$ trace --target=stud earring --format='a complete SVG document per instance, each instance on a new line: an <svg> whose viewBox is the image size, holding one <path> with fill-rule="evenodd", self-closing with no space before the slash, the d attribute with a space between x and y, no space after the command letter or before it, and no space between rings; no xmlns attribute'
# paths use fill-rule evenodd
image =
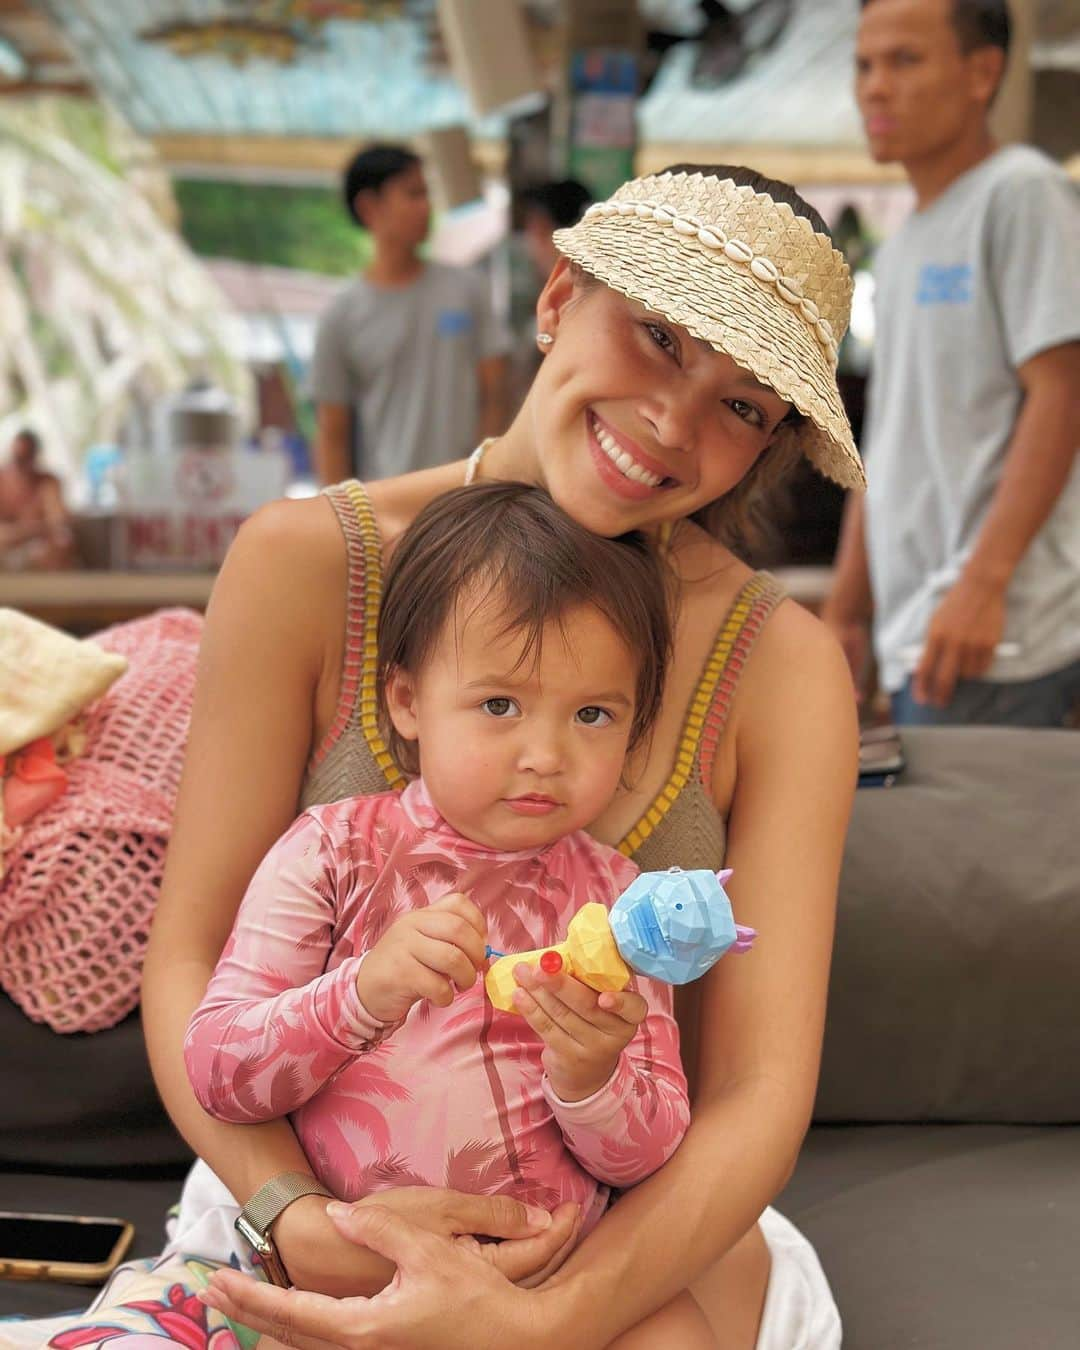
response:
<svg viewBox="0 0 1080 1350"><path fill-rule="evenodd" d="M536 337L536 341L538 345L542 350L546 350L550 348L554 341L554 337L550 334L546 332L539 332Z"/></svg>

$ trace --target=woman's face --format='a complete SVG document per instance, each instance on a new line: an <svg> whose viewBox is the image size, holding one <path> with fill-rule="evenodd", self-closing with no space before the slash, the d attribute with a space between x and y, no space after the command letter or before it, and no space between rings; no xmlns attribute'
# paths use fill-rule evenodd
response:
<svg viewBox="0 0 1080 1350"><path fill-rule="evenodd" d="M732 490L758 459L791 406L730 358L691 336L687 331L603 285L574 278L564 260L559 262L538 303L539 327L556 339L545 357L531 397L532 424L543 480L555 500L579 522L605 537L683 518Z"/></svg>

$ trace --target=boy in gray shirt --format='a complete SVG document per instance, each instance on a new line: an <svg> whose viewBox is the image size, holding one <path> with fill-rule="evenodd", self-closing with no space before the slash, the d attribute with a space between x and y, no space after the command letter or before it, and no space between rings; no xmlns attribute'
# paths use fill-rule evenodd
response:
<svg viewBox="0 0 1080 1350"><path fill-rule="evenodd" d="M465 269L424 262L418 252L430 225L430 203L419 159L408 150L378 144L356 155L344 173L345 203L357 224L370 230L376 248L371 266L336 298L319 323L310 382L319 415L315 466L322 484L359 474L373 480L439 464L467 455L481 437L504 430L504 347L481 276Z"/></svg>
<svg viewBox="0 0 1080 1350"><path fill-rule="evenodd" d="M877 323L866 454L869 488L863 509L849 501L826 616L858 667L871 606L879 674L899 723L994 722L1021 725L1061 725L1080 696L1080 474L1074 462L1080 431L1080 202L1064 171L1028 146L995 147L986 114L1003 69L1009 31L1006 5L952 0L870 0L864 4L857 49L859 103L875 159L902 162L916 191L917 209L880 251L875 266Z"/></svg>

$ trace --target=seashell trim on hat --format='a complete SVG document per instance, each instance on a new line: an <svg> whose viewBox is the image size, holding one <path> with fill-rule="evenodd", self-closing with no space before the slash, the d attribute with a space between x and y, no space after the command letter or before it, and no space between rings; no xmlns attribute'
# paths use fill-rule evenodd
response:
<svg viewBox="0 0 1080 1350"><path fill-rule="evenodd" d="M796 310L808 325L835 367L838 359L838 345L829 321L820 315L817 305L804 295L799 280L782 275L775 263L764 254L758 253L746 242L728 235L719 225L706 223L696 216L674 216L669 209L630 199L595 203L587 209L584 216L633 216L671 227L676 233L686 237L694 237L708 250L722 253L729 261L746 267L752 276L764 284L773 287L782 300Z"/></svg>

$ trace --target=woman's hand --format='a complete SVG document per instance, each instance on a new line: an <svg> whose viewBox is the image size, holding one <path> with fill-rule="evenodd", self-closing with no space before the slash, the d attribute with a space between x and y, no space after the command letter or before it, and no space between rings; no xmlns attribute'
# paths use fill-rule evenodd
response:
<svg viewBox="0 0 1080 1350"><path fill-rule="evenodd" d="M467 1236L487 1263L509 1281L531 1288L554 1273L573 1249L581 1220L576 1204L560 1205L552 1214L526 1206L508 1196L475 1196L438 1188L404 1187L356 1202L355 1208L378 1206L435 1235L454 1241ZM358 1250L356 1244L347 1240L329 1219L324 1198L310 1195L290 1204L274 1225L274 1238L291 1280L300 1288L340 1297L360 1294L373 1295L386 1286L395 1274L392 1265L370 1250ZM489 1243L475 1243L474 1234L499 1239Z"/></svg>
<svg viewBox="0 0 1080 1350"><path fill-rule="evenodd" d="M355 1208L376 1206L385 1209L434 1234L467 1244L510 1281L528 1289L540 1284L556 1271L574 1247L580 1227L580 1206L568 1201L550 1212L502 1195L485 1196L467 1194L449 1189L418 1187L403 1187L377 1193L355 1203ZM498 1239L490 1242L476 1242L477 1236Z"/></svg>
<svg viewBox="0 0 1080 1350"><path fill-rule="evenodd" d="M428 1231L380 1204L331 1205L332 1218L344 1239L381 1257L398 1271L389 1286L373 1298L357 1297L338 1299L298 1289L284 1290L229 1270L216 1271L199 1299L233 1319L298 1350L468 1350L519 1350L550 1345L558 1330L549 1323L544 1292L527 1293L508 1284L484 1257L480 1243L458 1242Z"/></svg>

